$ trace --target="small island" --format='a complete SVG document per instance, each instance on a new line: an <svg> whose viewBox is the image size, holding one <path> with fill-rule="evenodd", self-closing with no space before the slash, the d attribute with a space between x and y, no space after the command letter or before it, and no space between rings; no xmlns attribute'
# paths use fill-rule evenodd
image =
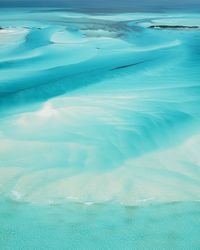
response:
<svg viewBox="0 0 200 250"><path fill-rule="evenodd" d="M179 25L153 25L149 26L149 28L156 29L182 29L180 30L185 29L199 29L200 27L198 26L193 26Z"/></svg>

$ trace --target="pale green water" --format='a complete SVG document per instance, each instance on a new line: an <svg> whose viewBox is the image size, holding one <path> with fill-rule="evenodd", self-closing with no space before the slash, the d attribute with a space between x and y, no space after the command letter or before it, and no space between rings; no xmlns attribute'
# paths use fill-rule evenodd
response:
<svg viewBox="0 0 200 250"><path fill-rule="evenodd" d="M1 249L8 250L13 249L20 250L24 249L51 250L60 249L58 250L73 249L97 249L101 250L108 249L123 249L127 250L136 249L165 250L163 249L198 250L200 242L199 236L200 222L200 209L198 203L174 203L163 205L144 207L128 207L113 205L96 205L90 206L76 205L44 206L37 206L26 204L19 204L7 201L2 203L0 208L1 214L1 218L0 239Z"/></svg>

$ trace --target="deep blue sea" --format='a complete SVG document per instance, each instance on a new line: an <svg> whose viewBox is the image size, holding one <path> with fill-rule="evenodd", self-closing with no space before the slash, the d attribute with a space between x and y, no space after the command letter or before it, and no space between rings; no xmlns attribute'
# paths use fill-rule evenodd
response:
<svg viewBox="0 0 200 250"><path fill-rule="evenodd" d="M0 250L200 250L200 78L200 15L198 11L179 11L118 12L49 8L0 8Z"/></svg>

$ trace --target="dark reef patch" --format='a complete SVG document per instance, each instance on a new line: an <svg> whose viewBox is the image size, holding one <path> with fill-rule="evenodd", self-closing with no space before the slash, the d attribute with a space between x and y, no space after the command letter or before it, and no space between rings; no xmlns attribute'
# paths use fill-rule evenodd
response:
<svg viewBox="0 0 200 250"><path fill-rule="evenodd" d="M144 63L144 61L142 61L140 62L134 63L126 65L119 66L112 69L110 70L112 71L126 68L138 65Z"/></svg>

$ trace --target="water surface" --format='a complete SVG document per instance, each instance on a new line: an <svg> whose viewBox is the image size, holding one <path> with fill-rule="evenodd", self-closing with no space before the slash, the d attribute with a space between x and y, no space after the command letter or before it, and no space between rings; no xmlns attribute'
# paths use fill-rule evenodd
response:
<svg viewBox="0 0 200 250"><path fill-rule="evenodd" d="M199 249L199 205L200 193L199 184L200 114L199 110L200 98L199 70L200 60L200 15L194 12L171 12L155 13L151 12L119 13L83 13L62 9L2 9L0 17L0 102L0 244L2 249L58 249Z"/></svg>

